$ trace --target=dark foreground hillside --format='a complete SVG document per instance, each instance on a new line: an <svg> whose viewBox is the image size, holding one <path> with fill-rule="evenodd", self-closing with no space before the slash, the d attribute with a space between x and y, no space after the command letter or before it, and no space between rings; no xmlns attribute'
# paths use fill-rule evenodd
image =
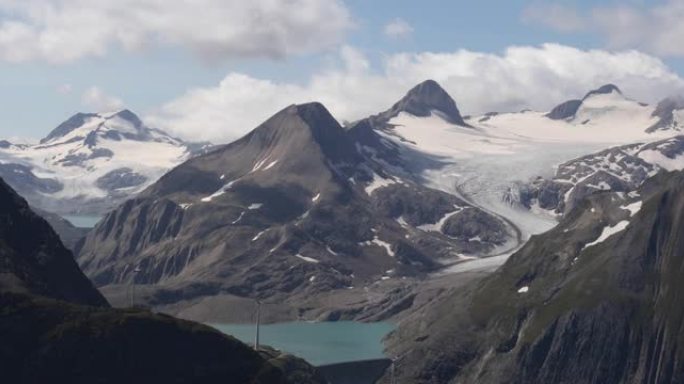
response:
<svg viewBox="0 0 684 384"><path fill-rule="evenodd" d="M274 352L259 354L241 342L206 326L140 310L113 310L77 267L72 256L46 221L31 211L26 202L0 179L0 382L13 383L248 383L258 384L319 383L324 382L310 365L301 360Z"/></svg>

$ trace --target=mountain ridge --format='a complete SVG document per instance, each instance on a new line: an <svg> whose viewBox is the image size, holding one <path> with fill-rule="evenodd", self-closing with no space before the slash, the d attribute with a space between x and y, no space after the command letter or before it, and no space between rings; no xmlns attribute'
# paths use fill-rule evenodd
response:
<svg viewBox="0 0 684 384"><path fill-rule="evenodd" d="M0 148L0 174L37 208L62 214L84 214L97 215L139 192L175 165L187 158L206 151L208 146L204 144L186 143L159 130L148 127L129 109L106 113L77 113L51 131L36 145L8 145Z"/></svg>
<svg viewBox="0 0 684 384"><path fill-rule="evenodd" d="M684 358L679 347L684 340L680 325L684 315L677 303L681 301L679 271L682 264L681 249L684 245L679 234L682 219L684 172L660 173L651 179L635 194L628 196L615 193L603 193L590 196L569 213L554 230L533 238L495 273L436 303L427 312L417 313L390 340L390 353L401 356L397 377L410 383L456 382L538 383L576 381L591 383L677 383L684 373L676 362ZM406 340L421 340L417 344Z"/></svg>

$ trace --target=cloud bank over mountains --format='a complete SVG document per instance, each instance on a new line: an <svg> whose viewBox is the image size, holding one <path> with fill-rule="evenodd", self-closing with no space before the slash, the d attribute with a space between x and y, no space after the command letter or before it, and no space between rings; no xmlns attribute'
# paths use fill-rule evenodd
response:
<svg viewBox="0 0 684 384"><path fill-rule="evenodd" d="M477 114L492 111L515 111L528 108L545 110L565 100L582 96L586 91L605 83L616 83L628 95L641 101L653 102L684 89L684 80L658 58L635 51L583 50L556 44L545 44L537 47L525 46L510 47L500 54L470 51L401 53L386 56L378 69L374 68L363 52L346 45L339 50L337 67L316 72L305 83L277 82L236 72L230 73L216 86L192 89L148 114L147 121L182 137L226 142L237 138L253 128L274 112L290 104L315 100L323 102L338 119L352 121L387 108L413 85L428 78L436 79L452 94L465 114Z"/></svg>
<svg viewBox="0 0 684 384"><path fill-rule="evenodd" d="M684 90L684 80L658 57L684 55L684 46L675 43L684 35L684 1L671 0L654 5L630 3L625 5L579 9L563 3L537 2L528 7L520 18L527 23L538 24L566 33L602 33L611 49L586 50L559 44L545 44L534 46L511 46L500 52L487 52L462 49L437 52L410 52L400 44L410 43L420 32L404 19L388 12L376 33L381 41L392 40L398 51L393 51L369 57L360 49L352 45L350 36L363 22L363 15L354 15L348 4L341 0L257 0L247 1L199 0L191 2L183 0L0 0L0 62L43 65L66 64L97 57L103 60L130 52L182 51L199 58L198 69L202 70L204 62L227 64L225 75L216 85L191 88L180 95L164 95L171 100L146 110L126 103L126 95L109 95L102 89L112 89L106 84L92 84L91 88L68 84L58 87L56 94L65 97L74 91L81 95L79 106L98 111L128 107L142 112L149 124L187 139L226 142L237 138L286 105L316 100L322 102L341 120L355 120L388 107L415 84L429 78L439 81L456 99L465 114L477 114L492 111L514 111L527 108L545 110L562 101L582 96L585 91L606 83L617 83L628 95L649 103ZM284 77L271 73L229 70L236 61L255 63L259 60L287 60L296 55L305 55L305 60L326 62L308 75ZM319 59L332 54L334 64Z"/></svg>

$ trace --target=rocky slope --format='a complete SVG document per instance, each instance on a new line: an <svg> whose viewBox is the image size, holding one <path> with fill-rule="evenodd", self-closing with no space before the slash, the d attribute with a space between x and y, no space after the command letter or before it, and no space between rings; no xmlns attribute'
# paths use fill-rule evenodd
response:
<svg viewBox="0 0 684 384"><path fill-rule="evenodd" d="M89 235L78 253L78 262L98 286L136 284L153 285L162 290L148 300L155 305L220 294L277 299L304 292L315 293L365 285L383 280L424 274L461 259L461 253L487 253L511 238L506 225L455 196L424 187L411 179L392 174L383 164L370 160L359 151L351 135L318 103L287 107L242 139L205 155L194 158L171 171L137 197L108 214ZM474 218L470 226L459 225L463 217Z"/></svg>
<svg viewBox="0 0 684 384"><path fill-rule="evenodd" d="M550 382L615 383L680 383L684 377L682 345L684 341L681 276L684 248L681 233L684 208L684 173L663 173L649 180L635 194L601 193L590 196L569 212L557 227L545 234L534 237L497 272L478 283L469 286L432 305L430 309L405 321L389 341L391 354L398 359L397 368L400 382L423 383L546 383Z"/></svg>
<svg viewBox="0 0 684 384"><path fill-rule="evenodd" d="M205 145L186 143L159 130L149 128L133 113L127 110L108 113L79 113L61 124L35 145L14 145L8 142L0 146L0 175L35 207L61 214L78 213L101 214L144 189L170 169L193 155L206 149Z"/></svg>
<svg viewBox="0 0 684 384"><path fill-rule="evenodd" d="M598 191L630 192L638 188L645 180L661 171L672 171L684 169L684 136L676 136L672 138L648 143L632 144L611 148L560 164L551 179L539 178L520 189L520 202L528 208L533 206L560 214L570 211L577 203L587 196Z"/></svg>

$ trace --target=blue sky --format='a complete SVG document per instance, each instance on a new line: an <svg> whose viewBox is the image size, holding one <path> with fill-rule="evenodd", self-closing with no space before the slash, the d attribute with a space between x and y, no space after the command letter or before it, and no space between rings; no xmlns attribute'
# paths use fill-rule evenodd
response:
<svg viewBox="0 0 684 384"><path fill-rule="evenodd" d="M545 43L555 43L584 51L627 52L635 48L645 56L631 66L632 72L620 74L640 98L656 98L679 90L679 82L657 94L658 85L670 83L684 71L683 53L663 48L662 40L668 30L643 31L646 37L621 38L631 23L655 22L662 29L669 27L661 14L681 11L681 1L579 1L558 3L535 1L485 1L331 0L293 0L299 6L319 7L322 16L317 20L315 11L305 23L288 15L301 10L284 5L281 15L287 19L283 25L294 30L278 47L278 34L264 39L241 30L241 41L188 32L192 29L220 28L223 20L217 19L215 26L197 16L196 24L182 28L173 23L154 25L128 36L120 37L120 31L132 28L126 21L117 21L116 5L92 7L92 13L103 20L79 28L76 13L67 9L78 2L71 0L27 0L21 4L0 1L0 100L4 107L0 113L0 136L39 138L76 111L90 111L109 106L130 108L163 128L185 137L212 124L202 139L217 137L218 141L230 139L232 134L221 134L224 125L249 125L283 105L305 98L318 96L336 103L335 95L321 94L321 85L312 85L317 77L325 77L332 84L330 71L350 82L361 78L388 82L388 95L355 101L368 104L368 109L337 105L342 118L351 118L388 103L400 94L410 83L392 78L390 63L405 53L424 55L428 52L449 54L464 50L490 55L488 65L494 65L510 46L537 47ZM245 113L256 110L252 117L216 122L222 107L228 115L233 106L217 104L211 110L187 92L194 89L202 90L205 98L225 99L227 90L219 85L229 74L240 74L270 84L268 101L251 94L254 104L234 106ZM587 85L600 81L604 68L592 72L591 66L600 66L595 59L572 58L588 64L578 69L578 87L571 86L572 76L550 82L562 90L549 95L555 99L573 96ZM470 102L470 109L519 108L524 101L509 98L488 105L484 102ZM30 4L47 9L61 3L62 14L57 13L58 22L38 16ZM442 74L445 81L463 100L468 94L456 80L460 73ZM210 9L231 2L202 0L210 11L235 13L243 2L235 1L231 9ZM424 66L417 75L413 72L405 78L439 77L439 67ZM387 25L398 20L409 29L391 36L386 33ZM351 76L349 54L360 66L366 65L363 76ZM10 23L22 22L31 33L13 33ZM630 14L627 22L614 24L613 15ZM645 81L654 72L650 66L656 66L659 73L652 86ZM331 27L330 14L339 15L339 25ZM180 5L167 7L171 13L176 7L180 18L185 11ZM524 87L519 93L538 93L534 88ZM362 95L364 91L345 88L344 92ZM309 46L299 51L298 43L303 38ZM256 41L245 49L242 41L251 38ZM414 67L425 58L417 56L411 59ZM46 48L45 36L57 36ZM272 8L268 0L254 2ZM444 60L460 60L464 58L445 56ZM14 37L2 42L3 33ZM661 61L663 67L646 59ZM513 57L508 64L517 68ZM529 107L548 107L543 103ZM240 98L237 92L228 99ZM531 76L541 76L538 69ZM134 48L126 47L130 40Z"/></svg>

